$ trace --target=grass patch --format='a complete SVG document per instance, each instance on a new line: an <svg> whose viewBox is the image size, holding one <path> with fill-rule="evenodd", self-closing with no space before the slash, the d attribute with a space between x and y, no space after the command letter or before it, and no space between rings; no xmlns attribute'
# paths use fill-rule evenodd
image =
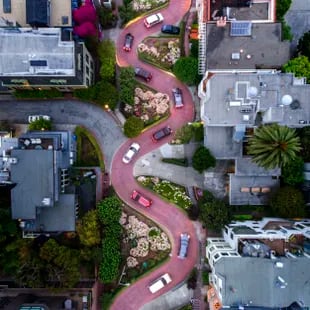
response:
<svg viewBox="0 0 310 310"><path fill-rule="evenodd" d="M252 220L253 218L254 217L250 214L241 214L239 215L233 215L233 220L237 221L241 221Z"/></svg>
<svg viewBox="0 0 310 310"><path fill-rule="evenodd" d="M173 203L181 208L181 209L186 210L192 205L191 199L187 195L185 187L171 182L166 180L162 180L156 177L141 176L136 179L140 184L148 188L156 193L168 201Z"/></svg>
<svg viewBox="0 0 310 310"><path fill-rule="evenodd" d="M162 162L170 164L172 164L184 167L188 167L188 159L186 158L162 158Z"/></svg>
<svg viewBox="0 0 310 310"><path fill-rule="evenodd" d="M76 127L75 132L76 137L77 135L77 161L76 165L81 166L100 166L101 170L104 170L105 166L104 165L103 156L101 152L100 148L95 138L86 128L82 127Z"/></svg>

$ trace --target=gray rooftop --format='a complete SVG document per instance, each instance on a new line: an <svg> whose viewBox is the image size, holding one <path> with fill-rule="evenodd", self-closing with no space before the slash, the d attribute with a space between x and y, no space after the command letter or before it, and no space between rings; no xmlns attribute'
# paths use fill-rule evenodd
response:
<svg viewBox="0 0 310 310"><path fill-rule="evenodd" d="M206 66L209 70L224 69L248 69L271 68L279 68L290 59L290 45L288 41L281 42L281 23L251 23L250 36L231 36L231 27L232 23L227 23L225 27L217 27L217 25L212 23L208 23L206 37L206 57L207 61Z"/></svg>
<svg viewBox="0 0 310 310"><path fill-rule="evenodd" d="M310 307L310 259L306 257L300 257L296 259L292 259L283 257L275 259L244 257L229 258L223 257L215 263L216 274L222 281L222 288L221 292L223 297L222 302L223 306L250 304L252 306L271 307L288 307L294 302L298 302L303 303L305 307ZM275 262L283 262L283 268L276 267Z"/></svg>
<svg viewBox="0 0 310 310"><path fill-rule="evenodd" d="M248 126L258 125L258 111L262 114L262 123L268 123L277 122L282 125L287 125L291 127L303 127L302 121L310 121L310 105L308 104L310 96L310 86L306 84L300 84L300 80L294 78L292 74L276 73L237 73L233 74L229 73L219 73L212 76L209 81L208 94L208 100L204 103L202 117L208 126L234 126L238 124L244 124Z"/></svg>
<svg viewBox="0 0 310 310"><path fill-rule="evenodd" d="M270 169L266 169L257 165L256 164L252 162L251 157L240 157L236 159L235 170L235 174L239 176L253 176L255 173L255 176L265 177L272 176L280 176L281 174L281 170L280 168Z"/></svg>
<svg viewBox="0 0 310 310"><path fill-rule="evenodd" d="M11 181L18 184L12 189L12 217L15 219L36 219L36 207L43 206L42 201L45 198L50 198L54 204L54 179L53 166L54 154L53 150L25 150L16 149L12 150L12 157L17 158L17 163L11 166Z"/></svg>
<svg viewBox="0 0 310 310"><path fill-rule="evenodd" d="M48 75L71 76L75 74L75 55L74 42L70 41L61 42L61 28L40 28L37 30L33 30L30 28L17 28L13 29L0 28L0 39L1 43L0 48L0 75L4 75L19 76L23 77L27 76L40 75L44 76ZM31 65L30 61L46 61L46 65Z"/></svg>

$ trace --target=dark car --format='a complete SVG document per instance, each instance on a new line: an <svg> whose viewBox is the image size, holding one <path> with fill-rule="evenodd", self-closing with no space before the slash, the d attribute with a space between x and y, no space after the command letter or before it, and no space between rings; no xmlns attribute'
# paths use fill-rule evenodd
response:
<svg viewBox="0 0 310 310"><path fill-rule="evenodd" d="M187 257L188 247L189 245L190 235L186 233L182 233L180 236L180 246L179 250L178 257L179 258L183 259Z"/></svg>
<svg viewBox="0 0 310 310"><path fill-rule="evenodd" d="M123 50L127 52L130 52L133 44L134 36L129 33L127 33L125 37L124 45L123 46Z"/></svg>
<svg viewBox="0 0 310 310"><path fill-rule="evenodd" d="M137 67L134 69L135 73L136 76L141 78L145 80L147 82L149 82L152 78L152 74L149 72L141 68Z"/></svg>
<svg viewBox="0 0 310 310"><path fill-rule="evenodd" d="M183 103L183 99L182 90L179 88L176 88L172 89L172 91L174 99L175 104L175 108L181 108L185 105Z"/></svg>
<svg viewBox="0 0 310 310"><path fill-rule="evenodd" d="M136 201L141 205L144 207L149 208L152 204L152 200L144 196L139 192L135 190L134 189L131 195L131 198Z"/></svg>
<svg viewBox="0 0 310 310"><path fill-rule="evenodd" d="M176 26L167 24L168 25L163 25L161 29L161 32L164 33L169 34L173 34L178 35L180 32L180 28Z"/></svg>
<svg viewBox="0 0 310 310"><path fill-rule="evenodd" d="M152 140L155 142L156 142L162 139L167 136L168 136L172 133L172 129L168 126L167 126L163 128L162 128L154 133L152 136Z"/></svg>

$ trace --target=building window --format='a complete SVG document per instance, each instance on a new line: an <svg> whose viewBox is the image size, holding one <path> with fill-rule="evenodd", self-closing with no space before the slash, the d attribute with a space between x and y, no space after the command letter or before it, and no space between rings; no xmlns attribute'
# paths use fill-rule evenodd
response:
<svg viewBox="0 0 310 310"><path fill-rule="evenodd" d="M86 66L86 73L89 77L90 70L89 72L89 68L90 67Z"/></svg>
<svg viewBox="0 0 310 310"><path fill-rule="evenodd" d="M233 239L234 235L231 231L230 237L232 238L230 239Z"/></svg>
<svg viewBox="0 0 310 310"><path fill-rule="evenodd" d="M86 78L86 85L89 86L90 86L90 82L89 78Z"/></svg>
<svg viewBox="0 0 310 310"><path fill-rule="evenodd" d="M94 69L94 65L93 61L90 61L90 66L93 71Z"/></svg>
<svg viewBox="0 0 310 310"><path fill-rule="evenodd" d="M85 59L86 59L86 63L89 64L89 57L87 53Z"/></svg>

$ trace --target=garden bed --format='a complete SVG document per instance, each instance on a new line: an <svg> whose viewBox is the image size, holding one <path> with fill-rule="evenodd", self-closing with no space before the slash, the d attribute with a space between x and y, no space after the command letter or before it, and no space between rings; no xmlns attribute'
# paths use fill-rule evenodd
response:
<svg viewBox="0 0 310 310"><path fill-rule="evenodd" d="M185 187L157 177L144 176L140 176L136 179L140 184L153 191L168 201L173 203L177 206L184 210L186 210L193 204L190 198L187 194Z"/></svg>
<svg viewBox="0 0 310 310"><path fill-rule="evenodd" d="M159 67L165 70L171 70L176 61L180 58L181 54L180 47L180 40L178 37L174 37L168 36L170 37L148 37L141 42L138 46L138 54L140 59L144 61Z"/></svg>
<svg viewBox="0 0 310 310"><path fill-rule="evenodd" d="M124 207L120 222L125 231L122 243L122 255L124 258L124 268L126 271L122 278L122 283L131 283L138 277L154 268L157 265L165 260L169 255L171 248L170 242L166 234L152 221L146 218L139 213L128 207Z"/></svg>

